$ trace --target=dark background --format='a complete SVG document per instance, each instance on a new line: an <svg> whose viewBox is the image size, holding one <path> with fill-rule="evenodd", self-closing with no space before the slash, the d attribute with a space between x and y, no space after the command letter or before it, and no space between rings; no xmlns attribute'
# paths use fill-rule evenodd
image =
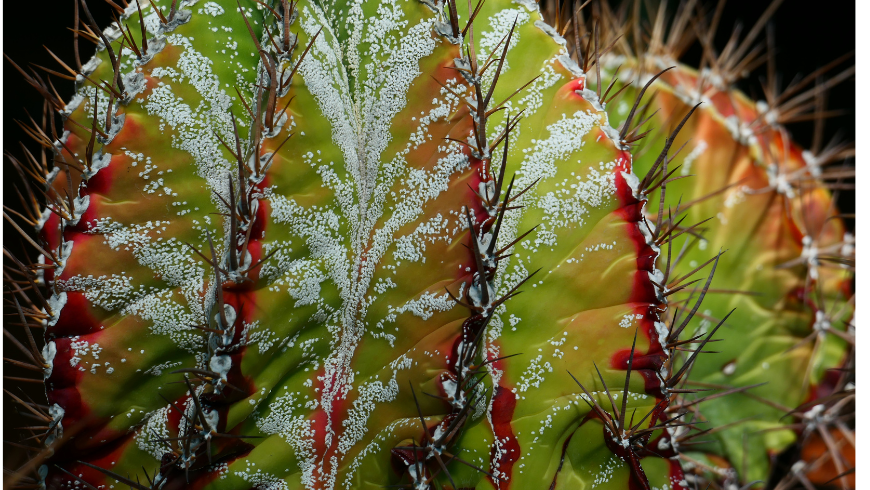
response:
<svg viewBox="0 0 870 490"><path fill-rule="evenodd" d="M806 75L830 61L855 49L855 0L830 0L826 2L786 0L773 17L776 41L776 66L784 85L799 75ZM3 47L5 54L23 67L29 62L55 69L57 65L42 47L46 46L72 67L73 61L72 34L69 29L73 22L73 0L53 0L45 1L3 1L4 24ZM3 149L17 155L21 154L17 141L28 140L26 135L13 120L27 120L25 109L35 116L41 114L42 100L9 63L3 62ZM827 121L825 142L837 134L845 141L855 141L855 83L853 77L828 93L828 108L847 110L846 115ZM769 4L767 0L728 0L717 35L716 46L721 49L726 43L734 25L739 21L744 21L743 33L747 32ZM4 440L14 440L20 438L11 427L23 425L10 399L4 397ZM18 209L14 187L18 185L17 175L8 163L4 165L4 204ZM789 127L797 141L805 148L812 144L813 122L797 123ZM98 24L104 27L111 21L111 10L99 0L90 0L91 10ZM24 253L14 229L4 222L5 245L15 256ZM766 73L763 65L754 73L753 82L741 81L738 87L758 99L762 96L757 76ZM52 77L60 96L66 97L73 93L73 82ZM841 195L840 206L844 213L854 212L854 193L846 192ZM696 46L687 52L683 61L696 67L700 59L700 48ZM86 62L93 54L93 45L86 41L80 41L82 63ZM9 459L21 454L19 449L4 451L4 460L12 467L17 466ZM20 357L14 347L4 340L4 357ZM5 375L19 376L29 374L6 365ZM41 385L30 385L35 400L39 401ZM714 8L716 1L703 2Z"/></svg>

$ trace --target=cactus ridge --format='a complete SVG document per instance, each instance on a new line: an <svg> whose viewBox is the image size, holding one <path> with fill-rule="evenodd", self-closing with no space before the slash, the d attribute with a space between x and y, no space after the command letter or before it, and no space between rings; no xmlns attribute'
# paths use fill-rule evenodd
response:
<svg viewBox="0 0 870 490"><path fill-rule="evenodd" d="M8 294L27 335L25 343L6 332L29 362L10 361L42 375L48 406L9 395L44 424L35 440L45 449L12 476L12 483L47 488L322 488L558 488L591 487L678 488L705 481L738 482L768 471L765 451L781 451L789 437L767 437L753 466L736 471L741 453L734 443L744 426L794 434L779 418L790 414L830 447L833 428L848 438L848 427L834 422L855 396L842 379L825 380L827 369L850 363L849 240L825 182L845 174L821 168L849 151L836 145L801 153L780 126L805 112L805 94L770 92L767 107L756 106L727 87L761 56L750 48L757 29L722 53L708 75L672 62L686 46L693 2L680 6L666 39L662 7L644 58L632 50L640 40L611 32L621 19L601 2L588 28L581 9L541 10L535 2L481 1L464 12L455 1L351 2L169 0L115 5L116 23L100 31L85 1L76 2L76 35L98 45L94 59L50 74L76 82L76 96L67 104L38 73L16 69L46 98L46 122L25 127L43 150L11 163L30 178L22 220L37 230L35 239L3 213L40 256L37 265L11 257ZM717 131L759 165L709 158L697 140ZM800 369L800 388L759 397L750 390ZM722 327L751 337L756 324L771 332L739 356L735 340L714 338ZM748 422L726 412L736 396L752 396L761 420ZM784 304L764 302L749 293L766 284ZM733 233L740 217L772 232ZM763 350L772 340L786 346L787 362ZM711 344L734 359L720 369L721 357L706 355ZM765 272L762 280L740 278L750 264ZM45 331L41 349L29 328L37 324ZM829 457L843 475L847 464L836 451ZM652 122L671 132L650 137ZM827 81L827 88L850 76L848 71ZM806 479L800 468L784 479ZM739 169L721 177L715 168ZM688 179L688 167L705 170Z"/></svg>
<svg viewBox="0 0 870 490"><path fill-rule="evenodd" d="M849 165L835 165L855 154L848 144L831 143L823 147L824 93L855 74L853 66L822 80L847 58L836 59L780 92L772 75L764 89L765 101L755 103L731 88L747 69L764 62L764 51L751 44L780 2L773 2L745 38L736 31L721 55L712 48L718 14L705 26L705 20L694 15L690 5L679 5L669 24L664 3L654 14L652 37L639 45L636 31L597 33L603 43L619 46L602 61L602 74L612 80L609 90L635 90L620 80L637 82L663 67L677 65L655 82L656 95L646 103L660 109L652 119L660 128L672 126L683 111L702 103L697 113L675 145L687 152L674 156L674 177L660 179L683 198L675 209L651 194L650 209L667 228L677 220L715 219L715 227L693 228L691 237L685 237L673 266L670 251L664 268L681 274L707 259L703 250L710 246L728 248L704 307L691 329L701 332L737 307L728 324L729 333L715 348L725 358L709 357L693 365L692 385L733 393L769 383L763 397L746 392L745 404L714 395L699 413L718 427L710 432L725 449L699 446L704 453L727 456L736 468L742 459L745 480L764 479L769 471L767 453L781 451L800 433L803 441L819 427L817 415L799 415L817 397L834 392L838 395L822 404L827 414L847 415L854 395L847 376L835 375L831 369L850 365L854 338L851 320L855 300L850 287L854 261L854 238L847 231L834 203L843 186L840 180L855 175ZM812 148L803 151L787 134L784 124L815 118L816 128ZM675 62L695 38L701 40L705 62L698 71ZM661 138L650 138L634 157L638 171L659 164L654 158ZM604 26L636 25L631 9L614 12L601 5ZM827 447L839 475L848 474L848 462L830 436ZM593 35L593 28L578 22L573 34L575 39ZM605 109L619 122L628 109L613 103ZM806 479L803 467L796 464L784 482ZM752 427L764 442L747 444L746 432ZM850 432L846 426L836 427L825 422L823 431ZM820 248L830 254L828 266L817 260ZM695 35L687 34L687 24L702 22ZM687 290L674 297L673 307L680 307ZM775 73L774 57L768 57L768 74ZM574 55L580 64L587 55L579 49ZM786 425L782 416L794 416L796 424ZM767 52L774 51L769 35ZM703 464L714 471L718 463ZM824 338L832 325L833 337ZM805 403L800 411L790 409Z"/></svg>

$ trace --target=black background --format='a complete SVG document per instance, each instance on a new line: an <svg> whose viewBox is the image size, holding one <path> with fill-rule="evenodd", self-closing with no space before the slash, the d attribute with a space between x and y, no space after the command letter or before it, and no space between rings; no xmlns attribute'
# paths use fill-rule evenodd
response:
<svg viewBox="0 0 870 490"><path fill-rule="evenodd" d="M771 20L775 27L776 47L775 57L777 70L785 84L799 75L806 75L830 61L855 49L855 0L829 0L825 2L786 0ZM53 69L58 67L43 48L43 44L73 67L72 34L69 29L73 22L73 0L23 1L3 1L4 27L3 36L4 52L18 64L36 63ZM18 141L26 140L26 136L13 120L27 120L26 110L35 115L41 114L42 100L36 91L27 85L10 64L3 61L3 149L19 156ZM829 92L828 108L845 109L847 114L828 121L826 125L826 141L838 133L844 141L855 141L855 83L853 77ZM728 0L716 39L716 46L721 49L727 41L733 26L739 21L744 22L744 34L770 3L765 0ZM17 209L17 197L13 189L17 184L17 176L11 166L4 162L3 203ZM9 399L4 398L4 440L17 440L18 436L9 429L14 425L21 425ZM811 146L813 123L807 122L789 126L797 141L806 147ZM111 10L99 0L90 0L91 10L99 25L106 26L111 20ZM22 253L15 231L4 221L4 245L18 256ZM741 81L738 87L756 98L761 98L760 84L756 76L753 82ZM53 82L62 96L66 97L73 93L72 82L54 78ZM840 205L843 212L854 212L854 194L847 192L842 195ZM683 57L687 63L696 66L700 58L700 49L696 46ZM93 52L93 46L86 41L80 41L82 62L88 61ZM18 357L13 347L4 341L4 356ZM6 375L23 375L18 370L7 366ZM7 463L19 450L5 451ZM39 396L39 385L32 385L35 390L34 398ZM764 75L763 65L754 75ZM707 2L712 9L716 2Z"/></svg>

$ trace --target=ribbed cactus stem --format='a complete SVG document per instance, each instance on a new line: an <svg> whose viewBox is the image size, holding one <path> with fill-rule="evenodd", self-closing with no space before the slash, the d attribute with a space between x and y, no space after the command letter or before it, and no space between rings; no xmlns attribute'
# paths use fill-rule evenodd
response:
<svg viewBox="0 0 870 490"><path fill-rule="evenodd" d="M841 381L826 380L825 370L840 365L854 340L848 286L853 246L824 183L837 152L808 153L793 144L779 123L805 96L756 104L730 88L759 27L711 67L696 71L676 63L693 8L682 6L667 37L662 8L648 37L637 30L621 41L614 29L624 19L599 2L589 23L581 10L557 9L547 23L537 2L498 0L460 6L457 1L155 0L114 5L117 22L100 31L85 0L76 2L77 36L97 44L94 59L63 68L77 90L68 104L39 76L18 70L46 99L46 119L61 121L27 129L55 163L12 160L46 201L8 219L39 255L35 263L14 259L8 297L28 336L14 344L46 387L46 407L10 395L42 422L39 455L12 479L31 488L244 489L346 489L373 486L425 489L623 488L678 489L714 482L727 488L767 474L767 452L781 452L795 437L782 414L802 420L802 431L830 440L834 422L855 396ZM747 427L766 435L751 448L738 447ZM800 383L770 387L763 397L750 390L798 375ZM29 327L44 328L42 345Z"/></svg>

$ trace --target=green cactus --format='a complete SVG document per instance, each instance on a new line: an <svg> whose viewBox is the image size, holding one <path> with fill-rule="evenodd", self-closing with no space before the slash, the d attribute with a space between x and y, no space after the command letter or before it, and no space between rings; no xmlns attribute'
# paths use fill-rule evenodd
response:
<svg viewBox="0 0 870 490"><path fill-rule="evenodd" d="M665 10L656 12L657 29L641 57L625 46L637 46L629 40L603 58L601 91L613 80L611 91L623 90L630 100L647 75L675 65L652 83L647 92L657 94L644 100L651 116L649 129L673 127L686 110L698 109L674 139L652 138L633 160L638 174L660 165L661 185L650 183L648 218L659 226L662 234L678 237L664 264L666 288L675 289L687 275L707 262L711 250L725 250L700 313L689 327L690 336L704 333L714 324L728 315L721 341L714 346L719 355L702 357L693 365L688 387L747 391L738 404L731 396L708 400L694 416L717 429L706 438L711 442L693 447L688 454L716 468L701 452L726 457L746 481L764 480L770 472L768 455L784 451L797 437L786 415L795 407L829 395L839 376L833 369L844 365L854 340L850 265L854 263L854 238L847 231L828 190L852 171L837 164L853 152L846 144L803 150L782 127L808 112L825 110L816 98L854 73L850 68L824 82L816 79L833 66L823 68L780 94L772 83L766 88L766 102L755 102L730 87L745 64L756 61L747 42L720 55L711 48L715 26L706 31L704 58L718 61L700 72L675 61L686 44L680 29L691 21L689 8L674 14L670 33L665 33ZM672 295L671 304L682 313L702 290L697 285ZM613 124L620 125L629 109L624 100L606 105ZM684 150L665 161L657 158L664 144ZM633 22L604 12L615 17L602 25L629 25ZM606 46L621 32L597 33ZM814 424L813 416L797 415L793 421ZM664 188L669 196L680 195L680 202L664 201ZM815 80L820 84L801 94L801 88ZM838 464L839 473L849 469Z"/></svg>
<svg viewBox="0 0 870 490"><path fill-rule="evenodd" d="M850 334L839 330L851 314L844 269L821 267L818 256L842 249L844 231L825 188L794 197L782 186L742 199L725 192L688 209L688 223L724 212L699 243L672 263L669 236L693 233L676 227L687 202L733 183L739 170L768 186L763 148L775 148L795 170L808 166L784 135L763 127L754 136L781 138L769 146L747 141L741 161L719 148L735 144L719 104L695 110L679 90L697 73L685 67L663 74L628 57L618 74L608 31L589 36L589 49L577 52L532 1L492 0L467 7L453 0L364 2L136 0L117 10L120 21L101 32L83 0L77 8L98 45L97 55L82 67L62 67L76 82L76 96L67 104L37 75L21 71L47 98L50 114L64 124L30 128L55 163L30 156L13 162L46 197L17 218L35 227L38 265L22 259L12 271L30 286L8 293L22 321L44 327L44 347L31 337L18 346L45 378L47 408L13 397L45 422L44 449L16 479L43 488L369 488L682 488L687 478L736 478L696 471L742 455L742 431L779 428L781 415L770 403L792 408L815 398L825 370L842 362ZM703 430L689 383L715 384L723 393L807 370L806 380L767 392L768 405L715 396L703 401L703 414L723 446L691 445L684 430ZM662 109L657 125L684 128L637 151L645 104L654 89ZM772 430L754 450L743 482L767 474L767 451L781 451L795 436ZM604 104L602 76L635 77L640 69L655 88L612 86L622 99ZM734 229L751 220L790 232L787 241ZM690 160L699 177L662 184L673 165ZM783 221L779 208L755 204L780 190L795 212ZM705 140L713 148L688 154L674 151L684 142ZM700 355L709 341L726 329L715 356ZM744 123L759 113L735 93ZM704 262L700 282L675 293ZM749 412L762 414L749 424L728 427ZM717 293L726 290L767 292L765 297ZM799 341L815 327L817 349Z"/></svg>
<svg viewBox="0 0 870 490"><path fill-rule="evenodd" d="M675 220L684 218L689 224L702 221L701 215L719 221L701 238L682 236L678 245L683 256L672 272L679 278L705 261L709 248L729 251L723 255L711 287L722 293L705 296L703 315L692 325L694 333L705 333L707 326L734 309L724 326L729 330L715 346L720 355L706 357L693 366L692 381L695 385L724 389L757 385L761 399L746 397L742 404L725 398L705 402L702 413L715 427L742 422L715 435L732 461L749 450L748 480L764 479L769 470L766 452L782 452L794 439L794 432L770 429L783 426L783 407L794 407L817 397L813 393L830 368L842 365L853 334L846 332L852 311L849 272L837 262L820 262L818 256L828 254L828 259L849 259L850 238L839 219L828 220L835 212L829 193L817 185L797 186L813 171L797 145L775 127L759 126L754 103L746 109L738 127L751 130L746 139L727 139L734 120L723 116L720 107L707 103L683 134L694 136L676 140L677 147L688 142L687 150L670 163L672 170L678 165L698 176L721 172L724 178L669 182L667 191L682 195L684 201L699 201L694 206L670 207ZM687 101L668 97L667 87L698 78L684 72L673 75L673 85L658 84L662 119L671 111L682 112ZM636 168L652 165L652 160L638 158ZM739 104L745 101L736 93L730 98ZM776 162L783 168L776 173Z"/></svg>

